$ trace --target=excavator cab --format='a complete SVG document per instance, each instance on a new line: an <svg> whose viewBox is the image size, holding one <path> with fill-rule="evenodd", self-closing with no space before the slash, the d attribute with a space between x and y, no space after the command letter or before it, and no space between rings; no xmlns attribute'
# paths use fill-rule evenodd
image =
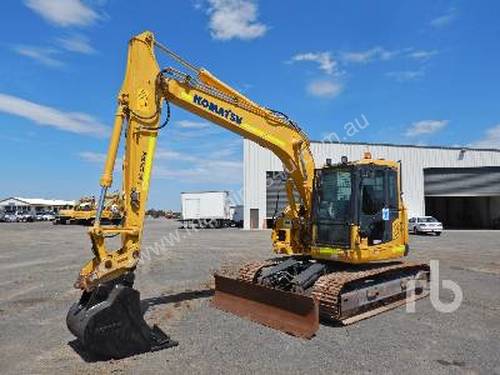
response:
<svg viewBox="0 0 500 375"><path fill-rule="evenodd" d="M323 168L316 170L312 220L314 237L313 241L314 245L350 249L355 248L356 244L352 242L353 238L352 233L354 228L357 236L369 246L387 243L393 240L392 224L399 216L400 208L398 178L398 170L387 165L360 163L349 163L345 162L335 165L327 165Z"/></svg>

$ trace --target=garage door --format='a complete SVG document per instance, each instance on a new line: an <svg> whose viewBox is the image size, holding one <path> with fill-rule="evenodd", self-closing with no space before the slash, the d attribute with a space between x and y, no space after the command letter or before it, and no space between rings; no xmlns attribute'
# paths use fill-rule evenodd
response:
<svg viewBox="0 0 500 375"><path fill-rule="evenodd" d="M424 183L426 214L436 217L448 228L481 229L500 229L500 167L483 167L479 168L430 168L424 170Z"/></svg>
<svg viewBox="0 0 500 375"><path fill-rule="evenodd" d="M500 196L500 167L482 167L480 168L432 168L424 169L424 184L425 196Z"/></svg>
<svg viewBox="0 0 500 375"><path fill-rule="evenodd" d="M283 211L288 203L288 200L285 187L287 176L284 172L274 171L266 171L266 219L271 219L276 216L279 216ZM295 192L295 197L297 202L299 202L299 196L297 192ZM269 228L270 223L268 223Z"/></svg>
<svg viewBox="0 0 500 375"><path fill-rule="evenodd" d="M275 215L275 211L278 214L282 212L285 207L287 203L286 191L285 186L286 177L283 172L269 171L266 174L266 218L271 218Z"/></svg>

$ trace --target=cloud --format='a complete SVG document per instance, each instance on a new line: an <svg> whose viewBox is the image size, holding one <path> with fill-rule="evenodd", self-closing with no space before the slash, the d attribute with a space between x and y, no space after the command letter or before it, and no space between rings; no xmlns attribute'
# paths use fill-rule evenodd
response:
<svg viewBox="0 0 500 375"><path fill-rule="evenodd" d="M60 130L78 134L90 135L102 137L108 133L108 128L93 117L87 114L78 112L66 112L50 107L42 105L17 97L0 93L0 112L18 116L32 121L40 125L52 127Z"/></svg>
<svg viewBox="0 0 500 375"><path fill-rule="evenodd" d="M243 145L243 141L241 138L237 138L235 141L224 142L210 153L211 158L217 159L221 159L226 160L228 157L233 159L241 152Z"/></svg>
<svg viewBox="0 0 500 375"><path fill-rule="evenodd" d="M242 161L208 160L204 160L199 163L190 165L189 167L183 168L170 168L161 165L152 169L155 176L161 179L173 180L177 182L181 181L190 183L217 184L237 184L242 182L243 166Z"/></svg>
<svg viewBox="0 0 500 375"><path fill-rule="evenodd" d="M13 47L13 50L18 54L29 58L48 67L59 68L66 64L58 58L65 51L52 47L44 47L25 45L18 45ZM96 52L94 48L90 45L88 37L78 34L74 35L55 39L62 48L68 51L73 52L87 54L91 54Z"/></svg>
<svg viewBox="0 0 500 375"><path fill-rule="evenodd" d="M257 21L258 11L257 6L253 0L208 0L210 5L208 10L209 18L209 27L212 38L225 41L226 40L236 39L249 40L261 37L267 32L267 26Z"/></svg>
<svg viewBox="0 0 500 375"><path fill-rule="evenodd" d="M238 153L241 153L242 143L240 139L231 142L211 144L210 149L204 151L198 155L191 152L161 148L157 149L156 158L158 161L157 165L153 168L153 172L156 178L193 183L201 183L205 184L210 183L219 184L222 182L228 184L242 183L243 167L242 162Z"/></svg>
<svg viewBox="0 0 500 375"><path fill-rule="evenodd" d="M482 138L475 142L471 144L472 147L483 148L495 148L500 149L500 123L486 130L485 134Z"/></svg>
<svg viewBox="0 0 500 375"><path fill-rule="evenodd" d="M77 154L81 159L87 162L95 164L104 165L107 158L107 154L103 153L99 153L90 151L84 151ZM123 155L118 155L114 165L114 179L121 178L122 174Z"/></svg>
<svg viewBox="0 0 500 375"><path fill-rule="evenodd" d="M153 173L156 178L179 182L196 183L210 183L219 184L222 182L228 184L236 184L242 182L243 167L241 160L225 160L224 157L231 156L236 159L236 149L232 148L233 143L231 143L227 153L222 154L220 148L203 156L198 156L191 153L175 151L170 149L158 148L155 154L155 164L153 168ZM107 154L85 151L77 154L84 161L100 164L104 163ZM121 164L121 160L115 164Z"/></svg>
<svg viewBox="0 0 500 375"><path fill-rule="evenodd" d="M441 130L446 127L449 121L447 120L424 120L413 123L407 130L405 135L409 137L413 137L418 135L431 134L435 133Z"/></svg>
<svg viewBox="0 0 500 375"><path fill-rule="evenodd" d="M317 53L310 52L294 55L289 62L290 63L304 61L308 61L317 63L320 70L330 75L337 71L337 63L332 57L330 52L319 52Z"/></svg>
<svg viewBox="0 0 500 375"><path fill-rule="evenodd" d="M324 98L331 98L335 97L341 93L343 89L343 85L339 79L344 73L338 69L338 63L332 57L330 52L308 52L295 55L285 63L306 62L314 62L322 72L331 77L316 79L309 82L306 87L306 91L311 95Z"/></svg>
<svg viewBox="0 0 500 375"><path fill-rule="evenodd" d="M210 136L215 135L220 133L220 129L206 121L186 120L179 120L175 121L174 125L170 131L169 139L176 142L180 142L187 141L191 142L195 139L199 139L206 138Z"/></svg>
<svg viewBox="0 0 500 375"><path fill-rule="evenodd" d="M14 47L14 51L20 55L28 57L44 65L51 67L60 67L64 65L64 63L55 57L59 54L59 50L49 47L40 47L23 45L19 45Z"/></svg>
<svg viewBox="0 0 500 375"><path fill-rule="evenodd" d="M201 121L181 120L180 121L176 121L176 126L177 124L180 128L189 129L205 129L210 127L210 124L206 122L202 121Z"/></svg>
<svg viewBox="0 0 500 375"><path fill-rule="evenodd" d="M453 22L456 18L457 14L456 13L456 9L454 8L450 8L446 13L440 16L435 18L430 21L430 26L434 27L435 28L441 28L447 26Z"/></svg>
<svg viewBox="0 0 500 375"><path fill-rule="evenodd" d="M89 40L86 36L79 34L74 34L69 36L58 38L57 40L62 47L68 51L86 54L92 54L96 52L92 45L91 45Z"/></svg>
<svg viewBox="0 0 500 375"><path fill-rule="evenodd" d="M83 152L78 153L78 156L82 159L88 162L97 163L104 163L106 159L107 155L103 153L99 153L87 151Z"/></svg>
<svg viewBox="0 0 500 375"><path fill-rule="evenodd" d="M204 4L204 0L192 0L192 4L193 6L196 10L200 10L202 9Z"/></svg>
<svg viewBox="0 0 500 375"><path fill-rule="evenodd" d="M47 21L57 26L65 27L76 26L86 26L95 22L100 16L91 8L79 0L25 0L25 4L32 10L41 16Z"/></svg>
<svg viewBox="0 0 500 375"><path fill-rule="evenodd" d="M397 50L392 51L384 49L383 47L378 46L364 51L360 51L342 52L340 55L341 60L345 63L355 63L364 64L375 61L387 61L395 57L401 53L401 51Z"/></svg>
<svg viewBox="0 0 500 375"><path fill-rule="evenodd" d="M180 161L195 162L199 161L199 158L191 154L178 152L178 151L171 150L169 149L159 148L156 152L155 154L157 159L159 160L174 161Z"/></svg>
<svg viewBox="0 0 500 375"><path fill-rule="evenodd" d="M341 93L343 89L343 85L339 82L334 81L332 80L324 79L322 80L315 80L310 82L307 86L307 92L314 96L326 98L332 98L337 96Z"/></svg>
<svg viewBox="0 0 500 375"><path fill-rule="evenodd" d="M427 50L415 50L412 47L395 50L388 50L380 46L379 46L366 50L362 51L340 52L340 59L343 63L347 64L351 63L364 64L377 61L388 61L399 56L404 56L421 61L427 61L439 52L435 50L425 51Z"/></svg>
<svg viewBox="0 0 500 375"><path fill-rule="evenodd" d="M413 71L407 70L409 71L395 71L386 73L387 77L394 78L396 81L401 82L413 81L423 77L424 75L424 71L422 70L417 70Z"/></svg>
<svg viewBox="0 0 500 375"><path fill-rule="evenodd" d="M424 51L426 50L416 50L418 51L413 51L408 54L408 57L412 58L416 60L422 61L426 61L438 53L436 50Z"/></svg>

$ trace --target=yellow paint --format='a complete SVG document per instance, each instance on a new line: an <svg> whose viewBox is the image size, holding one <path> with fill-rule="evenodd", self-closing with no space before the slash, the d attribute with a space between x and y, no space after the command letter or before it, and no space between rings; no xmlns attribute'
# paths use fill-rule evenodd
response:
<svg viewBox="0 0 500 375"><path fill-rule="evenodd" d="M311 255L323 258L328 257L338 257L344 250L336 248L330 247L312 247L311 250Z"/></svg>
<svg viewBox="0 0 500 375"><path fill-rule="evenodd" d="M148 153L148 158L146 164L144 175L144 178L142 188L143 191L148 192L151 176L152 167L153 163L155 150L156 146L156 138L151 138L148 143L147 151Z"/></svg>
<svg viewBox="0 0 500 375"><path fill-rule="evenodd" d="M271 142L277 145L282 147L285 146L285 142L271 135L266 133L251 125L247 123L243 123L240 125L243 129L244 128L255 135Z"/></svg>
<svg viewBox="0 0 500 375"><path fill-rule="evenodd" d="M192 102L193 98L194 97L190 95L184 91L180 91L180 96L183 100Z"/></svg>

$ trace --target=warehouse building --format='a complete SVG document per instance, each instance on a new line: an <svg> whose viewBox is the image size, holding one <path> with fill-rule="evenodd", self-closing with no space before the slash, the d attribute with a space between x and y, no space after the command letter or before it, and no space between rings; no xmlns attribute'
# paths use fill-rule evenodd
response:
<svg viewBox="0 0 500 375"><path fill-rule="evenodd" d="M14 212L30 214L35 214L41 212L45 212L49 211L58 212L58 210L72 208L74 204L74 201L60 200L55 200L36 198L11 197L0 200L0 210L7 212Z"/></svg>
<svg viewBox="0 0 500 375"><path fill-rule="evenodd" d="M371 152L374 158L382 158L402 162L402 177L404 197L410 216L431 215L442 221L447 228L500 228L500 149L484 149L383 144L353 143L334 143L312 142L311 148L317 167L324 165L328 157L334 162L340 162L342 156L346 156L351 160L358 160L363 157L364 152ZM275 213L281 212L286 203L286 196L282 174L282 164L274 154L251 141L244 140L244 226L248 229L269 227Z"/></svg>

